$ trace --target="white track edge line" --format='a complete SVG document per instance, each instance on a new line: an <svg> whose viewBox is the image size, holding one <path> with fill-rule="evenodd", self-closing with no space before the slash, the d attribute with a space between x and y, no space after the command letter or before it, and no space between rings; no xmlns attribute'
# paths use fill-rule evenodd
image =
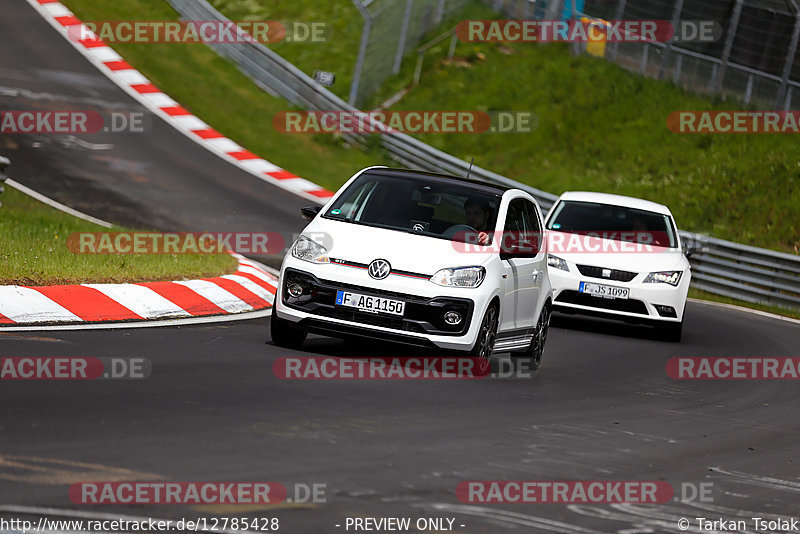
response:
<svg viewBox="0 0 800 534"><path fill-rule="evenodd" d="M4 182L11 187L49 206L73 216L77 218L82 219L97 224L106 228L111 228L114 226L110 223L81 212L58 202L10 178Z"/></svg>

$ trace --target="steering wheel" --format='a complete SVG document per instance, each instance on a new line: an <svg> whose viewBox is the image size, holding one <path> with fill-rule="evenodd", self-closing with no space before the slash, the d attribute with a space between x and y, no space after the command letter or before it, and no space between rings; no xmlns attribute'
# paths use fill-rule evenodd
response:
<svg viewBox="0 0 800 534"><path fill-rule="evenodd" d="M473 233L477 236L478 231L474 228L468 225L464 224L457 224L451 226L444 231L442 235L445 237L450 238L454 237L457 233L462 232L469 232Z"/></svg>

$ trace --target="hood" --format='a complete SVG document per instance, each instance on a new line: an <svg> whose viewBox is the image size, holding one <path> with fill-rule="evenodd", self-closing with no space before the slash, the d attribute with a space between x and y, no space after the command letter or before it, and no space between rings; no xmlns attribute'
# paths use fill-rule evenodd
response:
<svg viewBox="0 0 800 534"><path fill-rule="evenodd" d="M317 218L303 230L303 235L313 239L326 247L331 258L366 264L380 258L388 261L394 269L430 275L443 268L482 265L490 259L492 252L473 251L474 247L444 239L440 239L404 232L371 227L345 222Z"/></svg>

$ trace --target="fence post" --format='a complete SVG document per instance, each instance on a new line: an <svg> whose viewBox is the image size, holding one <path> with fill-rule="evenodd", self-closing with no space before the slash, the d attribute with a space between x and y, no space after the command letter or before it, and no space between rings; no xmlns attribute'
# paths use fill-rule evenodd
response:
<svg viewBox="0 0 800 534"><path fill-rule="evenodd" d="M401 68L405 45L407 37L410 19L413 7L414 0L407 0L406 7L400 33L393 69L393 74L398 74Z"/></svg>
<svg viewBox="0 0 800 534"><path fill-rule="evenodd" d="M615 14L615 21L621 20L624 15L624 11L626 6L626 0L619 0ZM619 43L617 40L612 45L609 51L609 60L614 61L617 55Z"/></svg>
<svg viewBox="0 0 800 534"><path fill-rule="evenodd" d="M366 7L362 4L361 0L352 0L364 20L364 27L362 33L357 61L355 66L348 102L352 106L356 106L359 92L361 75L365 58L371 30L372 19Z"/></svg>
<svg viewBox="0 0 800 534"><path fill-rule="evenodd" d="M737 0L732 14L721 60L721 67L718 73L718 78L714 86L715 91L721 90L723 83L726 69L730 56L737 31L744 0Z"/></svg>
<svg viewBox="0 0 800 534"><path fill-rule="evenodd" d="M667 41L659 72L658 79L663 79L666 68L671 52L674 35ZM676 0L672 16L672 25L675 29L678 25L680 16L682 11L684 0Z"/></svg>
<svg viewBox="0 0 800 534"><path fill-rule="evenodd" d="M795 10L795 23L791 41L784 66L782 75L781 84L779 88L775 106L776 110L782 110L786 103L785 100L789 79L800 39L800 11L794 1L793 3Z"/></svg>
<svg viewBox="0 0 800 534"><path fill-rule="evenodd" d="M570 10L570 20L574 23L578 23L579 18L577 9L576 0L565 0L569 2ZM571 47L573 55L579 56L581 52L581 43L577 40L573 42Z"/></svg>
<svg viewBox="0 0 800 534"><path fill-rule="evenodd" d="M438 27L441 23L444 16L446 0L439 0L436 11L435 12L433 26Z"/></svg>

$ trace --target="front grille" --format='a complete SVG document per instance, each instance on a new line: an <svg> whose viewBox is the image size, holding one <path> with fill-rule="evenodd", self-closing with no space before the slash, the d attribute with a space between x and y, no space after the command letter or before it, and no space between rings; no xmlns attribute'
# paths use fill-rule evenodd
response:
<svg viewBox="0 0 800 534"><path fill-rule="evenodd" d="M573 290L565 290L560 293L556 299L556 303L564 303L580 305L601 309L646 315L649 315L645 303L641 301L632 299L611 299L589 295Z"/></svg>
<svg viewBox="0 0 800 534"><path fill-rule="evenodd" d="M610 277L603 276L602 272L605 268L596 266L584 265L577 265L578 269L582 275L601 279L625 282L629 282L635 278L639 273L613 269L610 269Z"/></svg>
<svg viewBox="0 0 800 534"><path fill-rule="evenodd" d="M456 336L465 334L470 325L474 304L469 298L437 297L430 298L390 291L380 290L316 278L311 274L293 269L286 269L281 294L282 302L287 306L320 316L339 319L374 326L379 326L407 332ZM337 290L348 290L363 294L406 301L403 317L382 313L372 313L335 305ZM445 324L443 317L446 311L457 311L464 319L457 325ZM292 283L299 283L303 288L303 294L298 297L291 297L285 287Z"/></svg>

